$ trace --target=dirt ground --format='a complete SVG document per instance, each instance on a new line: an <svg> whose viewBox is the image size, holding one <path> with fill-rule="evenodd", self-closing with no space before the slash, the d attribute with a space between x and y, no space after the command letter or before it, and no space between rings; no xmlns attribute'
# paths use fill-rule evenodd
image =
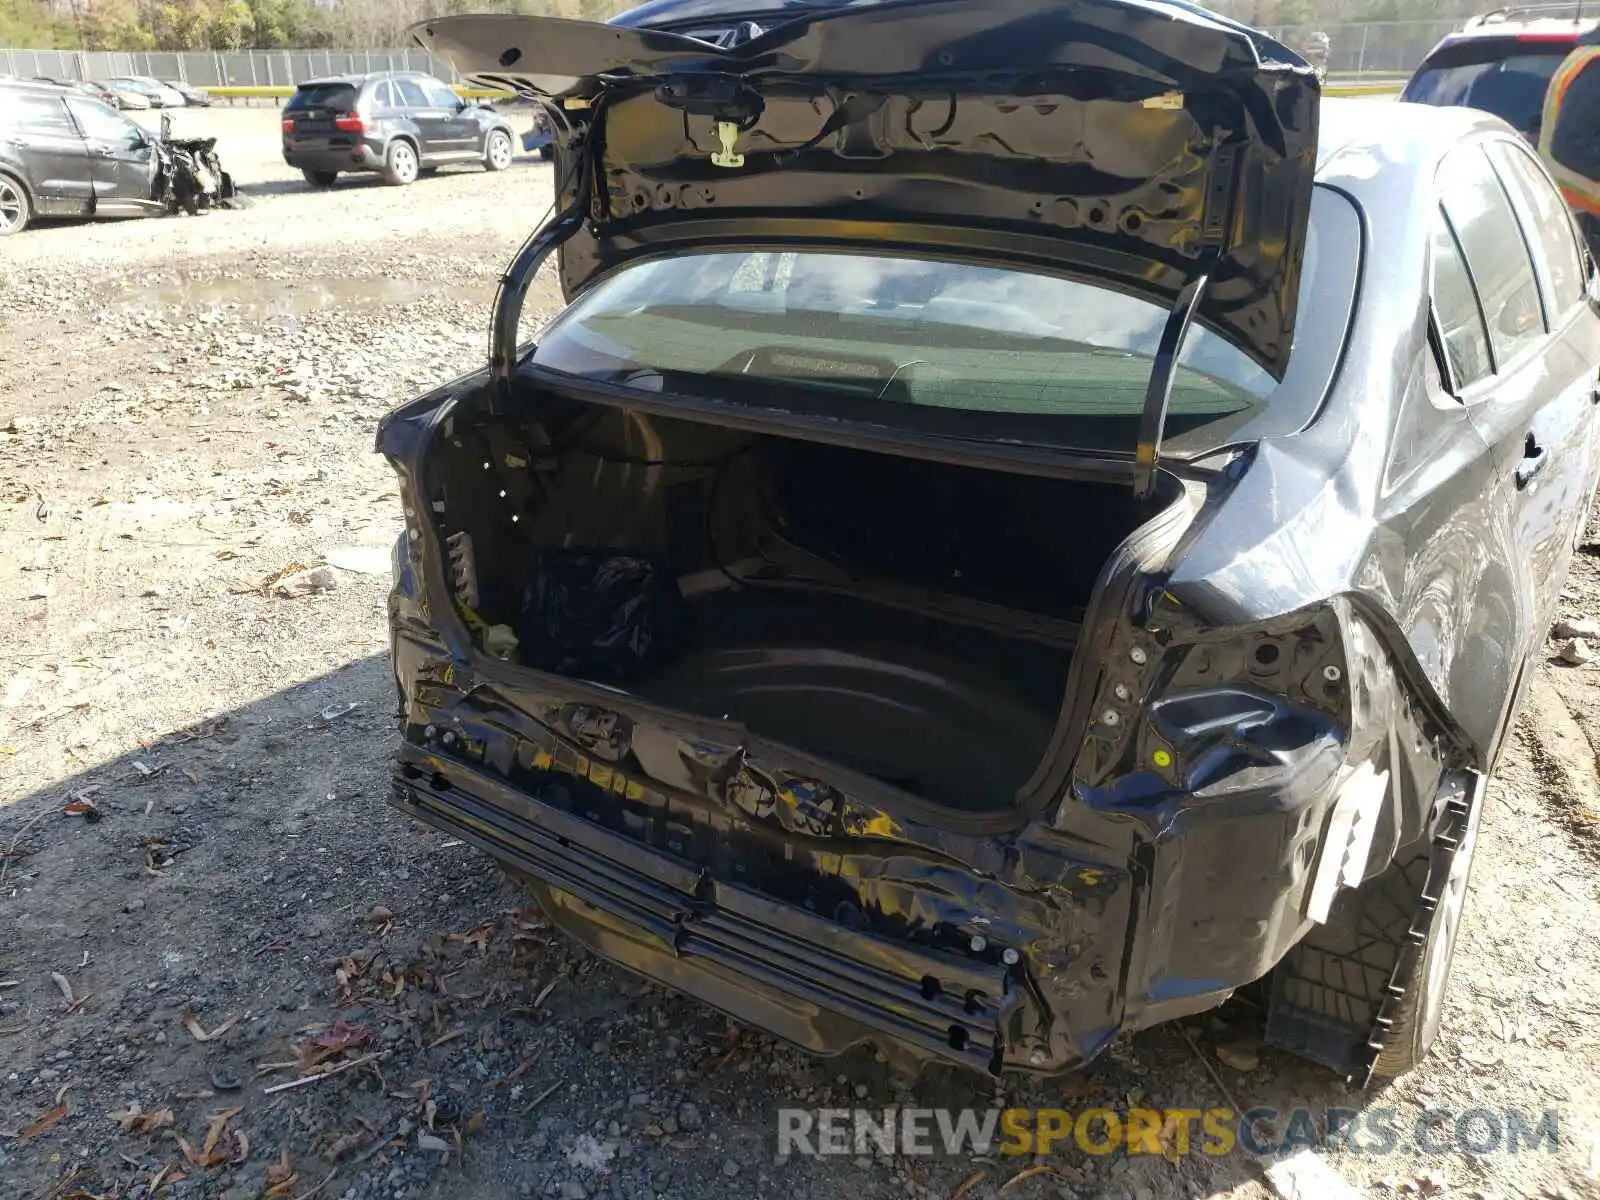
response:
<svg viewBox="0 0 1600 1200"><path fill-rule="evenodd" d="M1254 1043L1259 1014L1243 1004L1124 1041L1082 1078L994 1084L937 1068L914 1082L893 1075L871 1050L816 1061L566 946L477 853L409 821L384 804L395 736L385 646L386 554L401 526L393 479L371 448L375 421L388 406L481 361L496 272L549 203L549 167L525 160L504 175L452 169L402 190L359 181L316 195L276 159L276 113L247 109L179 114L179 132L213 132L254 206L190 219L37 228L0 249L0 1197L381 1198L779 1197L1259 1197L1267 1194L1252 1157L1060 1154L1041 1164L999 1156L917 1159L775 1157L778 1107L1061 1105L1066 1106L1388 1110L1400 1137L1392 1154L1325 1146L1318 1152L1361 1194L1572 1198L1600 1193L1600 889L1593 745L1600 745L1600 669L1553 667L1491 790L1443 1034L1425 1069L1387 1089L1363 1094ZM1464 1111L1558 1113L1555 1141L1514 1154L1457 1125ZM288 566L335 561L333 590L285 600L261 585ZM1600 558L1580 554L1568 586L1567 615L1600 617ZM556 298L546 282L529 310L548 314ZM360 1064L291 1088L317 1062L323 1071Z"/></svg>

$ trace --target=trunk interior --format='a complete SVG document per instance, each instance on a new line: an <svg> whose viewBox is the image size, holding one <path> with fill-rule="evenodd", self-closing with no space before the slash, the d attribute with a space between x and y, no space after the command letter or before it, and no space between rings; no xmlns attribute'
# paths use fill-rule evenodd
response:
<svg viewBox="0 0 1600 1200"><path fill-rule="evenodd" d="M1059 480L955 466L553 398L534 417L455 416L431 449L424 478L459 602L483 649L526 665L601 683L682 711L739 722L753 733L895 785L932 804L973 814L1009 810L1047 751L1060 712L1084 607L1111 552L1145 519L1126 484Z"/></svg>

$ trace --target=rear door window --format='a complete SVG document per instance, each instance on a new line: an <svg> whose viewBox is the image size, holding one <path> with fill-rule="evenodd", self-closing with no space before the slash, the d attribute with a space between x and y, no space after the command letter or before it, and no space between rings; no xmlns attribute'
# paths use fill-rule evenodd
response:
<svg viewBox="0 0 1600 1200"><path fill-rule="evenodd" d="M77 137L61 98L53 95L6 92L0 92L0 125L20 133L38 136L61 137Z"/></svg>
<svg viewBox="0 0 1600 1200"><path fill-rule="evenodd" d="M1452 390L1457 392L1488 376L1492 369L1487 332L1473 283L1450 225L1441 209L1436 215L1432 234L1430 291L1434 318L1448 365Z"/></svg>
<svg viewBox="0 0 1600 1200"><path fill-rule="evenodd" d="M1517 354L1543 337L1546 330L1543 310L1529 249L1508 197L1481 145L1466 145L1451 152L1442 162L1436 179L1440 201L1465 258L1486 323L1496 371L1503 368Z"/></svg>
<svg viewBox="0 0 1600 1200"><path fill-rule="evenodd" d="M1582 256L1568 208L1552 182L1527 150L1508 141L1492 143L1490 153L1515 203L1529 240L1535 247L1549 311L1552 315L1563 312L1584 298L1585 284Z"/></svg>
<svg viewBox="0 0 1600 1200"><path fill-rule="evenodd" d="M442 108L455 108L458 102L457 94L448 86L437 80L428 80L421 84L431 106Z"/></svg>
<svg viewBox="0 0 1600 1200"><path fill-rule="evenodd" d="M328 84L312 84L300 85L285 107L290 111L315 108L344 112L352 111L355 107L357 93L353 85L342 83Z"/></svg>
<svg viewBox="0 0 1600 1200"><path fill-rule="evenodd" d="M392 85L397 91L399 95L399 106L409 108L429 108L436 107L416 81L409 79L392 80Z"/></svg>

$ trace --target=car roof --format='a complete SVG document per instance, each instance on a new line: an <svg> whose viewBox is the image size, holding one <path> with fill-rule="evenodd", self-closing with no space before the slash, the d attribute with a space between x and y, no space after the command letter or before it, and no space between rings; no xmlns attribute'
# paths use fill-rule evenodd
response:
<svg viewBox="0 0 1600 1200"><path fill-rule="evenodd" d="M382 71L324 76L299 82L296 87L341 86L359 87L368 82L389 79L433 79L437 78L423 71Z"/></svg>
<svg viewBox="0 0 1600 1200"><path fill-rule="evenodd" d="M0 78L0 87L12 91L26 91L46 95L60 95L69 90L66 86L60 84L43 82L31 79L5 78Z"/></svg>
<svg viewBox="0 0 1600 1200"><path fill-rule="evenodd" d="M1574 45L1581 39L1600 30L1600 17L1585 17L1573 14L1582 6L1560 6L1536 5L1528 9L1500 9L1471 19L1460 29L1447 34L1429 51L1428 58L1443 50L1455 47L1497 42L1520 43L1535 46L1542 44L1557 47ZM1540 15L1536 10L1558 7L1563 11L1557 15Z"/></svg>
<svg viewBox="0 0 1600 1200"><path fill-rule="evenodd" d="M1584 16L1582 2L1566 3L1536 3L1503 7L1471 17L1461 26L1460 34L1480 36L1538 34L1564 34L1575 36L1600 27L1600 17Z"/></svg>
<svg viewBox="0 0 1600 1200"><path fill-rule="evenodd" d="M1510 125L1489 113L1470 108L1427 105L1374 98L1326 98L1320 106L1317 158L1317 182L1338 185L1373 177L1375 165L1387 172L1407 173L1420 177L1431 174L1433 166L1450 148L1474 133L1496 131L1515 135Z"/></svg>

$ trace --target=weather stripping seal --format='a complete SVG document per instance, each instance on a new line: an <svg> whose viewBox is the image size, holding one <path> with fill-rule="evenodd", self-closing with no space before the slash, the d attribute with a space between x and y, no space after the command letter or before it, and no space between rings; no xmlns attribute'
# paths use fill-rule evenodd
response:
<svg viewBox="0 0 1600 1200"><path fill-rule="evenodd" d="M502 402L509 397L512 373L516 364L517 337L525 297L534 275L549 255L582 227L588 204L588 190L586 186L563 211L537 230L522 246L501 278L495 299L492 318L489 362L491 396Z"/></svg>
<svg viewBox="0 0 1600 1200"><path fill-rule="evenodd" d="M1147 386L1140 422L1134 472L1134 494L1137 502L1146 503L1154 497L1160 449L1179 357L1189 328L1209 281L1209 272L1201 272L1188 282L1178 295L1165 323Z"/></svg>
<svg viewBox="0 0 1600 1200"><path fill-rule="evenodd" d="M501 277L493 305L490 340L488 402L491 413L498 413L502 405L509 401L512 377L517 361L518 332L526 293L539 267L556 250L582 229L591 201L592 185L597 164L602 160L603 116L604 104L597 106L589 123L589 137L575 149L569 174L556 189L559 197L570 184L576 183L571 203L548 222L536 229L526 240Z"/></svg>

